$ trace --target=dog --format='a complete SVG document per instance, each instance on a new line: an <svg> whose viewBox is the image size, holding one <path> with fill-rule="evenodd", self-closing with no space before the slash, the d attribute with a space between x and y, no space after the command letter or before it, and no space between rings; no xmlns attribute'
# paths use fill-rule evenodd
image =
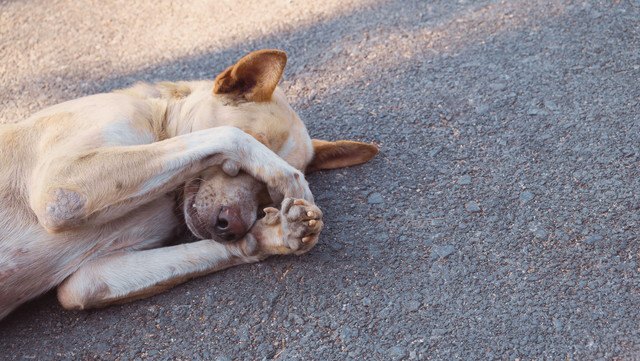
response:
<svg viewBox="0 0 640 361"><path fill-rule="evenodd" d="M357 142L311 140L304 124L292 109L278 85L288 58L283 51L266 49L249 53L217 76L214 81L168 82L135 85L123 90L89 96L51 106L18 123L0 125L0 319L25 302L57 286L58 300L65 309L85 309L106 306L151 296L194 277L241 264L255 262L272 255L302 254L314 246L323 227L322 212L315 205L303 172L351 166L369 161L379 152L376 145ZM191 234L200 240L171 245L182 234ZM280 202L280 210L270 206Z"/></svg>

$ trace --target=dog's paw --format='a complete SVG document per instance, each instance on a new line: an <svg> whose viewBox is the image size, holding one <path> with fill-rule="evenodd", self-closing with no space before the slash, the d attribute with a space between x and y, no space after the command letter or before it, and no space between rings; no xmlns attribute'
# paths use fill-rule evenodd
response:
<svg viewBox="0 0 640 361"><path fill-rule="evenodd" d="M322 218L322 212L318 207L303 199L296 199L288 198L283 201L281 210L280 211L283 236L285 243L292 253L299 254L305 253L318 243L319 236L324 224Z"/></svg>
<svg viewBox="0 0 640 361"><path fill-rule="evenodd" d="M323 226L321 209L305 200L288 198L282 202L281 210L270 207L264 210L266 215L261 221L261 227L250 237L255 242L252 246L253 254L261 258L273 255L303 254L311 249L317 242Z"/></svg>

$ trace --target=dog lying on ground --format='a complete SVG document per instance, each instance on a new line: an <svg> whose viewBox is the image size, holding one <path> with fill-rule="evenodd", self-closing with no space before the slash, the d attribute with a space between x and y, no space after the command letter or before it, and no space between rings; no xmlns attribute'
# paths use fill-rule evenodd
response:
<svg viewBox="0 0 640 361"><path fill-rule="evenodd" d="M0 125L0 319L25 302L57 286L58 301L67 309L83 309L120 303L153 295L192 278L235 265L258 261L271 255L302 254L315 245L323 225L322 213L315 205L303 172L349 166L366 162L377 154L377 147L360 142L311 140L303 123L288 104L282 91L277 87L286 63L286 53L275 50L262 50L248 54L216 77L215 81L139 84L128 89L76 99L47 108L19 123ZM187 228L199 241L171 246L165 246ZM266 207L262 218L257 219L261 208L282 200L281 209Z"/></svg>

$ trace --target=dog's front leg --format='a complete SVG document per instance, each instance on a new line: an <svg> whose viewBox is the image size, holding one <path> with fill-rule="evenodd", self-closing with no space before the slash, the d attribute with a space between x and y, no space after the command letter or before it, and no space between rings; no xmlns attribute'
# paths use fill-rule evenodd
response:
<svg viewBox="0 0 640 361"><path fill-rule="evenodd" d="M187 180L196 176L205 169L214 165L222 165L223 169L240 168L267 185L273 191L282 195L313 200L312 195L302 173L291 166L262 144L239 129L227 126L203 130L146 145L106 147L52 157L44 157L33 175L30 190L30 203L41 224L51 232L65 231L82 225L99 225L120 217L165 193L175 189Z"/></svg>
<svg viewBox="0 0 640 361"><path fill-rule="evenodd" d="M256 224L245 238L235 243L223 244L208 240L143 251L121 252L88 262L63 282L58 288L58 299L66 309L83 309L99 307L126 302L154 295L194 277L210 273L236 265L255 262L272 255L305 253L316 244L323 225L321 211L315 206L304 200L285 199L280 211L273 208L267 209L267 215Z"/></svg>
<svg viewBox="0 0 640 361"><path fill-rule="evenodd" d="M197 276L217 271L236 265L258 261L258 257L249 257L243 254L237 246L222 244L209 239L196 242L149 250L117 253L88 262L65 280L57 289L58 298L63 307L69 309L87 309L122 303L154 295Z"/></svg>

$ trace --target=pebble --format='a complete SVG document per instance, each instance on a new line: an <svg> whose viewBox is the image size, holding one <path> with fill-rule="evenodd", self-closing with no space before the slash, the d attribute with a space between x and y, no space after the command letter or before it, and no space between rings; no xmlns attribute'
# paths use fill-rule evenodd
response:
<svg viewBox="0 0 640 361"><path fill-rule="evenodd" d="M249 335L249 330L248 326L244 325L239 328L237 333L238 335L238 340L242 342L248 342L250 338Z"/></svg>
<svg viewBox="0 0 640 361"><path fill-rule="evenodd" d="M448 330L443 328L433 328L431 332L431 337L434 338L439 338L443 336L448 333Z"/></svg>
<svg viewBox="0 0 640 361"><path fill-rule="evenodd" d="M291 312L290 317L293 321L295 324L300 325L304 324L304 321L302 317L294 313L292 313Z"/></svg>
<svg viewBox="0 0 640 361"><path fill-rule="evenodd" d="M603 238L601 235L595 234L596 235L592 235L586 238L584 242L588 244L593 244L602 240Z"/></svg>
<svg viewBox="0 0 640 361"><path fill-rule="evenodd" d="M431 258L432 260L439 259L443 259L449 256L455 252L455 247L452 245L446 245L438 246L440 245L436 245L432 247L431 252Z"/></svg>
<svg viewBox="0 0 640 361"><path fill-rule="evenodd" d="M556 230L554 234L555 238L560 241L566 242L570 240L571 239L570 236L563 231L561 230Z"/></svg>
<svg viewBox="0 0 640 361"><path fill-rule="evenodd" d="M551 110L554 111L559 109L559 108L555 102L551 100L547 99L548 100L544 100L543 103L546 108Z"/></svg>
<svg viewBox="0 0 640 361"><path fill-rule="evenodd" d="M109 352L110 348L110 347L107 343L101 342L99 342L93 345L94 350L101 353L102 354Z"/></svg>
<svg viewBox="0 0 640 361"><path fill-rule="evenodd" d="M380 204L384 203L384 200L381 194L377 192L376 192L369 194L367 201L370 204Z"/></svg>
<svg viewBox="0 0 640 361"><path fill-rule="evenodd" d="M421 304L419 301L415 301L415 300L413 301L409 301L405 303L405 307L406 311L410 312L414 312L420 309Z"/></svg>
<svg viewBox="0 0 640 361"><path fill-rule="evenodd" d="M534 227L530 229L532 232L535 238L542 239L546 239L548 235L545 229L544 229L540 227Z"/></svg>
<svg viewBox="0 0 640 361"><path fill-rule="evenodd" d="M467 175L464 175L459 178L457 183L460 185L466 185L471 184L471 176Z"/></svg>
<svg viewBox="0 0 640 361"><path fill-rule="evenodd" d="M481 210L480 206L474 201L470 201L466 203L465 208L468 212L475 213L480 212Z"/></svg>
<svg viewBox="0 0 640 361"><path fill-rule="evenodd" d="M534 108L530 108L527 113L527 114L531 116L542 115L548 115L548 114L544 109Z"/></svg>
<svg viewBox="0 0 640 361"><path fill-rule="evenodd" d="M406 357L407 353L406 349L400 346L393 346L395 347L391 347L388 351L388 353L392 360L400 360Z"/></svg>
<svg viewBox="0 0 640 361"><path fill-rule="evenodd" d="M489 111L489 106L485 104L483 104L476 107L476 113L480 115L485 114Z"/></svg>
<svg viewBox="0 0 640 361"><path fill-rule="evenodd" d="M556 319L553 320L553 324L556 331L560 332L562 329L562 325L563 327L562 321L556 318Z"/></svg>
<svg viewBox="0 0 640 361"><path fill-rule="evenodd" d="M527 203L532 200L535 196L532 192L528 191L523 191L522 193L521 191L519 198L521 202L526 203Z"/></svg>
<svg viewBox="0 0 640 361"><path fill-rule="evenodd" d="M348 343L349 342L353 339L358 337L359 333L357 329L353 329L347 326L343 326L340 332L340 336L343 341Z"/></svg>
<svg viewBox="0 0 640 361"><path fill-rule="evenodd" d="M436 147L430 151L429 150L429 155L430 157L434 157L440 153L443 149L443 147L442 146L438 146Z"/></svg>

